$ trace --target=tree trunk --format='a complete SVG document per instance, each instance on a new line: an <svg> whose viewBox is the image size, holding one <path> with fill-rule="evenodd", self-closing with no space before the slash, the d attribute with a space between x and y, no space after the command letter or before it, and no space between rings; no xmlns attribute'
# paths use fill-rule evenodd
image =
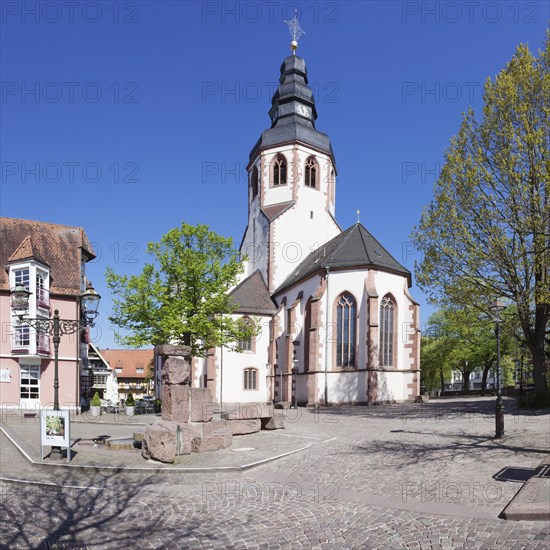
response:
<svg viewBox="0 0 550 550"><path fill-rule="evenodd" d="M547 379L547 370L548 366L545 352L544 345L540 345L530 349L531 350L533 361L533 375L535 388L535 392L540 395L547 396L549 392L546 377Z"/></svg>
<svg viewBox="0 0 550 550"><path fill-rule="evenodd" d="M444 369L440 368L440 375L441 393L445 392L444 391L444 375L443 370Z"/></svg>
<svg viewBox="0 0 550 550"><path fill-rule="evenodd" d="M528 323L522 323L522 326L528 347L531 352L533 361L533 375L536 393L541 395L547 397L549 393L549 389L547 383L547 372L548 364L545 351L546 326L548 319L547 306L543 305L537 305L535 311L535 320L533 331Z"/></svg>
<svg viewBox="0 0 550 550"><path fill-rule="evenodd" d="M489 371L492 365L491 361L484 366L482 377L482 380L481 395L484 396L487 389L487 379Z"/></svg>
<svg viewBox="0 0 550 550"><path fill-rule="evenodd" d="M462 373L463 383L463 391L464 395L469 393L470 385L470 379L471 371L466 370L462 370L461 373Z"/></svg>

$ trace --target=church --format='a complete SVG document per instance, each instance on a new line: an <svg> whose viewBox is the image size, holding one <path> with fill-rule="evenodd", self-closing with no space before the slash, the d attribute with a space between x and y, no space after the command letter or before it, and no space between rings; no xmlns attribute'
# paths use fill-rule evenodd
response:
<svg viewBox="0 0 550 550"><path fill-rule="evenodd" d="M330 404L372 404L412 400L420 394L420 360L419 305L410 294L411 275L359 221L345 230L336 222L335 211L337 175L335 158L329 137L316 129L317 112L313 92L309 86L305 60L296 55L297 41L293 35L292 54L281 64L279 84L269 111L271 126L263 132L250 153L248 167L248 220L240 247L241 256L245 261L245 271L240 284L230 293L237 307L236 314L261 327L259 333L248 340L214 350L207 358L193 361L194 385L209 388L217 403L284 402L307 406Z"/></svg>

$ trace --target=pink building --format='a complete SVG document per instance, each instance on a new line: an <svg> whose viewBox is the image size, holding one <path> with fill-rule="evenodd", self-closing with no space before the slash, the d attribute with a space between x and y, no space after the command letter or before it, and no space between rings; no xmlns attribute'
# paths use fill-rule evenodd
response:
<svg viewBox="0 0 550 550"><path fill-rule="evenodd" d="M52 406L54 398L54 373L53 344L50 334L36 331L27 323L18 324L18 320L11 307L10 290L20 283L30 292L28 318L50 319L57 308L61 319L75 321L81 318L80 295L86 288L85 265L96 256L84 231L80 228L42 222L10 218L0 218L0 288L0 313L2 328L2 337L0 343L0 406L5 407L20 407L28 409ZM71 408L80 406L81 375L89 376L87 369L87 331L78 331L73 334L62 334L59 349L59 403L61 408Z"/></svg>

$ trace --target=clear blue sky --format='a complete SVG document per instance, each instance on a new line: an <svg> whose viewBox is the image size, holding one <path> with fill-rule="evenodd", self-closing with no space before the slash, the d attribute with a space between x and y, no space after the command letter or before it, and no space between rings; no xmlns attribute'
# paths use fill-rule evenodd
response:
<svg viewBox="0 0 550 550"><path fill-rule="evenodd" d="M88 265L88 275L103 298L95 338L102 347L116 347L113 330L107 320L112 302L104 282L105 267L111 266L119 273L137 273L147 259L146 244L182 222L205 224L239 243L247 220L247 185L244 171L250 150L270 121L267 114L282 60L289 54L289 32L282 19L291 19L297 6L304 31L298 52L306 61L318 109L317 128L331 136L339 171L337 183L337 219L344 229L356 221L355 210L361 209L361 222L411 271L418 256L409 243L409 235L431 197L435 175L449 140L458 130L462 113L470 104L478 113L482 106L482 89L485 79L498 73L512 56L519 43L527 43L536 52L542 45L549 14L548 2L374 2L209 2L171 1L109 2L2 2L1 7L1 215L82 226L97 250L98 259ZM431 311L419 289L413 286L413 294L421 303L424 323Z"/></svg>

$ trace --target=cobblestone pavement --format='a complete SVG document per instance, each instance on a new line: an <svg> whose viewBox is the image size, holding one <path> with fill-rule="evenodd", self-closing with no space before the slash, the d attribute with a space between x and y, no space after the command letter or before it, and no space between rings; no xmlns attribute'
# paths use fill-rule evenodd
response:
<svg viewBox="0 0 550 550"><path fill-rule="evenodd" d="M284 458L244 472L193 474L82 473L63 468L52 473L29 467L2 435L0 451L3 478L34 480L39 483L1 482L1 548L258 548L481 549L550 549L550 525L546 522L517 522L498 520L499 513L522 485L521 481L539 464L550 447L550 411L524 414L513 410L510 400L505 420L506 436L498 442L490 438L494 435L494 399L436 401L423 405L342 408L319 412L303 409L288 412L286 434L330 440Z"/></svg>

